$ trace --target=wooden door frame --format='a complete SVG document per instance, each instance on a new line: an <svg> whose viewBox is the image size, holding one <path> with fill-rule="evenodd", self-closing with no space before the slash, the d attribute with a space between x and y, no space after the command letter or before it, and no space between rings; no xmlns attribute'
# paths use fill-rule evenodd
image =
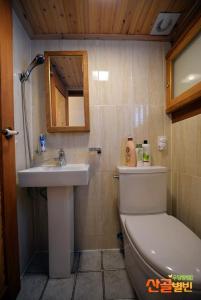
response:
<svg viewBox="0 0 201 300"><path fill-rule="evenodd" d="M13 137L8 140L1 133L0 138L0 163L1 167L0 172L1 196L2 215L3 227L4 252L5 264L5 284L4 299L9 300L15 300L20 288L19 258L18 241L17 218L16 187L15 149L15 141ZM14 128L14 115L13 92L13 50L12 17L12 8L9 0L0 0L0 10L1 14L0 19L0 128Z"/></svg>

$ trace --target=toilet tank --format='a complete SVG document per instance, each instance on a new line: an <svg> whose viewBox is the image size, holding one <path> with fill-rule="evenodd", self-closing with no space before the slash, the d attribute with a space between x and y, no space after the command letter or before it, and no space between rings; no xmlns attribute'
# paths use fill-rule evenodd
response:
<svg viewBox="0 0 201 300"><path fill-rule="evenodd" d="M161 166L139 167L130 167L120 166L117 168L119 175L119 206L120 214L144 214L159 213L166 212L167 208L167 168Z"/></svg>

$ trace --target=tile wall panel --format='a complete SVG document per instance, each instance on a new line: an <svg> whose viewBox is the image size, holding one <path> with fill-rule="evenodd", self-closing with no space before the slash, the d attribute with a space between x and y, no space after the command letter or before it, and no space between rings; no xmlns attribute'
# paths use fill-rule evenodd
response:
<svg viewBox="0 0 201 300"><path fill-rule="evenodd" d="M120 228L117 207L117 184L113 178L116 166L124 163L124 149L127 136L132 135L137 143L142 142L145 138L149 140L151 145L153 163L168 166L170 162L170 121L165 112L165 55L168 45L161 43L129 41L32 41L32 57L47 50L87 50L89 63L89 85L91 133L75 134L47 134L47 141L48 150L41 159L37 157L36 162L56 156L59 148L64 147L68 163L90 162L91 168L91 179L88 187L79 187L75 189L75 211L76 249L115 248L119 246L116 235ZM32 118L34 123L33 138L33 149L36 149L40 132L46 131L45 116L45 103L44 72L43 67L40 66L34 70L32 77ZM166 134L168 138L169 146L168 150L162 153L157 150L157 136ZM93 80L92 72L97 70L109 71L109 81L99 81ZM101 156L88 152L89 146L101 146L103 150ZM171 200L168 205L171 210Z"/></svg>
<svg viewBox="0 0 201 300"><path fill-rule="evenodd" d="M172 192L173 214L177 217L196 233L201 238L201 164L201 116L198 115L174 124L172 126Z"/></svg>

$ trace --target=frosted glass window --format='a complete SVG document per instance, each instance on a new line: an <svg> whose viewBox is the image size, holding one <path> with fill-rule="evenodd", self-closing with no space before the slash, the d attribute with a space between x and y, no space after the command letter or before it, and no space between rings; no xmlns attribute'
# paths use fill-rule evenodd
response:
<svg viewBox="0 0 201 300"><path fill-rule="evenodd" d="M178 96L193 86L197 83L201 81L201 33L199 33L192 41L176 58L173 63L173 72L174 76L173 81L173 98L177 97Z"/></svg>

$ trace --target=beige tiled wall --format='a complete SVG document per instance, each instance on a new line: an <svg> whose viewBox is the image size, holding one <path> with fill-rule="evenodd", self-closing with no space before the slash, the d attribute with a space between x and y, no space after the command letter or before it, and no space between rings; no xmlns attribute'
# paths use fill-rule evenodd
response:
<svg viewBox="0 0 201 300"><path fill-rule="evenodd" d="M127 41L32 41L32 56L47 50L75 50L84 49L88 51L89 61L89 85L91 132L82 134L47 134L48 150L42 159L46 159L57 155L57 149L63 147L66 152L67 162L77 163L82 162L91 162L91 180L88 187L79 187L75 189L75 231L76 247L80 249L107 248L119 247L116 235L119 230L119 224L117 206L117 182L112 178L117 165L124 163L124 147L127 136L131 134L137 143L142 142L145 137L151 144L153 164L157 164L169 166L170 143L168 151L161 153L157 150L157 136L166 134L170 142L170 121L165 113L165 81L164 77L165 71L165 55L168 45L162 43ZM43 66L40 66L33 71L32 80L34 149L36 149L39 133L45 130L45 99ZM93 81L92 75L93 70L100 70L109 71L109 81ZM102 146L102 152L101 156L88 152L89 146ZM171 202L168 207L171 208Z"/></svg>
<svg viewBox="0 0 201 300"><path fill-rule="evenodd" d="M199 115L177 123L172 125L172 191L173 213L176 216L181 220L197 234L201 239L201 115Z"/></svg>

